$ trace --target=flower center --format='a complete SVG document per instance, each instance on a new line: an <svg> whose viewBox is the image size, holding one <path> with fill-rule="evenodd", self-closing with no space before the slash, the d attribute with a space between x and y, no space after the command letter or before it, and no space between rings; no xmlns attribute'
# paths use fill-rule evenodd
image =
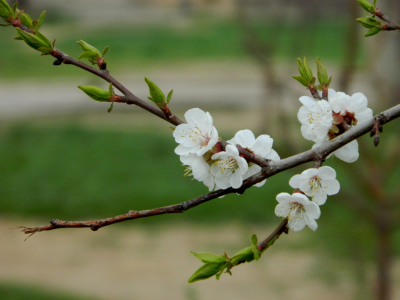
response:
<svg viewBox="0 0 400 300"><path fill-rule="evenodd" d="M237 160L231 156L224 159L217 161L216 163L218 166L222 174L228 174L232 172L233 174L239 168Z"/></svg>
<svg viewBox="0 0 400 300"><path fill-rule="evenodd" d="M343 113L344 112L334 113L332 114L333 120L332 126L329 131L328 134L330 140L333 139L339 135L350 129L352 125L353 126L356 125L358 121L355 117L354 113L348 112L347 110Z"/></svg>
<svg viewBox="0 0 400 300"><path fill-rule="evenodd" d="M297 202L291 202L289 205L291 211L290 212L288 216L289 221L292 221L297 219L298 218L303 218L304 213L305 215L305 210L303 205Z"/></svg>
<svg viewBox="0 0 400 300"><path fill-rule="evenodd" d="M318 175L314 175L316 176L311 177L309 181L309 184L311 188L311 191L312 195L317 194L319 189L321 186L321 179Z"/></svg>

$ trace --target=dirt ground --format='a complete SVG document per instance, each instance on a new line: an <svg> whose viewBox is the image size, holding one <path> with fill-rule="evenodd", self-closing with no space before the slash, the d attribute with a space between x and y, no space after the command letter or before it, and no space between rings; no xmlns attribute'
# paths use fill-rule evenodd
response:
<svg viewBox="0 0 400 300"><path fill-rule="evenodd" d="M130 226L114 226L93 232L87 229L63 229L35 234L24 242L25 236L16 229L9 229L22 225L36 226L46 224L43 220L24 220L0 219L0 280L4 282L13 282L21 284L31 284L49 290L61 290L81 295L93 296L106 300L111 299L118 300L139 299L143 300L164 299L184 300L217 299L267 299L271 300L298 299L352 299L352 287L349 281L345 278L331 286L324 284L316 278L310 275L310 270L316 261L312 255L288 249L285 245L289 239L285 235L259 261L237 267L233 271L233 276L223 275L219 281L212 279L191 284L186 281L201 264L189 251L213 251L221 254L225 249L230 254L246 246L252 233L257 232L267 234L273 228L244 228L234 224L216 228L208 226L177 225L160 228L149 228Z"/></svg>

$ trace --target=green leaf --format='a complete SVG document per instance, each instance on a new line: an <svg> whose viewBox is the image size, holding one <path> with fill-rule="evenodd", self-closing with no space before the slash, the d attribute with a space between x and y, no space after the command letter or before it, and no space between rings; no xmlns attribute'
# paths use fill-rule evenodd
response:
<svg viewBox="0 0 400 300"><path fill-rule="evenodd" d="M110 94L113 95L114 94L113 87L112 83L109 84L109 89L108 89Z"/></svg>
<svg viewBox="0 0 400 300"><path fill-rule="evenodd" d="M17 10L18 2L16 1L11 8L12 11L15 16L17 16Z"/></svg>
<svg viewBox="0 0 400 300"><path fill-rule="evenodd" d="M316 62L317 64L317 73L319 82L322 86L322 84L327 84L329 80L326 68L325 67L322 63L319 57Z"/></svg>
<svg viewBox="0 0 400 300"><path fill-rule="evenodd" d="M307 87L308 87L308 81L302 77L300 76L292 76L292 78L296 79L298 82Z"/></svg>
<svg viewBox="0 0 400 300"><path fill-rule="evenodd" d="M252 243L253 245L257 245L258 243L258 239L256 235L254 233L251 238Z"/></svg>
<svg viewBox="0 0 400 300"><path fill-rule="evenodd" d="M257 261L260 257L260 252L256 245L252 245L251 247L254 257L255 260Z"/></svg>
<svg viewBox="0 0 400 300"><path fill-rule="evenodd" d="M162 108L166 102L165 101L165 95L157 85L146 77L145 76L145 80L149 88L149 90L152 100L158 107Z"/></svg>
<svg viewBox="0 0 400 300"><path fill-rule="evenodd" d="M207 263L213 262L214 263L218 263L225 262L226 260L225 258L220 255L208 252L192 252L192 251L190 252L202 261L202 262Z"/></svg>
<svg viewBox="0 0 400 300"><path fill-rule="evenodd" d="M356 21L360 23L362 25L367 28L373 28L371 27L381 26L381 22L378 22L375 18L371 17L366 17L368 18L357 18Z"/></svg>
<svg viewBox="0 0 400 300"><path fill-rule="evenodd" d="M379 33L382 29L377 27L372 27L374 28L370 28L368 32L365 35L365 37L367 37L375 35Z"/></svg>
<svg viewBox="0 0 400 300"><path fill-rule="evenodd" d="M17 32L17 33L22 40L24 40L27 45L36 50L40 51L44 54L50 54L52 50L52 46L48 39L39 33L38 31L36 35L24 31L19 28L16 28Z"/></svg>
<svg viewBox="0 0 400 300"><path fill-rule="evenodd" d="M40 28L43 22L46 15L46 10L44 10L39 17L38 22L38 23L37 27Z"/></svg>
<svg viewBox="0 0 400 300"><path fill-rule="evenodd" d="M108 102L110 97L113 95L110 92L100 88L96 86L88 85L90 86L78 86L79 90L80 89L91 98L94 100L102 102Z"/></svg>
<svg viewBox="0 0 400 300"><path fill-rule="evenodd" d="M166 102L168 105L172 97L173 93L173 88L168 94L167 97Z"/></svg>
<svg viewBox="0 0 400 300"><path fill-rule="evenodd" d="M253 260L254 260L254 254L252 250L252 247L248 247L236 253L231 259L231 264L234 266L241 263L245 262L249 262Z"/></svg>
<svg viewBox="0 0 400 300"><path fill-rule="evenodd" d="M92 51L85 51L81 53L78 57L78 59L85 59L96 60L98 56L97 53L96 53Z"/></svg>
<svg viewBox="0 0 400 300"><path fill-rule="evenodd" d="M32 19L28 14L24 13L20 15L19 18L22 23L23 24L27 27L29 28L33 28L33 21Z"/></svg>
<svg viewBox="0 0 400 300"><path fill-rule="evenodd" d="M102 53L102 57L104 57L107 53L110 47L111 46L107 46L103 49Z"/></svg>
<svg viewBox="0 0 400 300"><path fill-rule="evenodd" d="M78 41L77 40L77 45L78 44L82 47L84 51L91 51L95 52L98 56L99 57L101 57L101 53L100 52L97 48L82 40Z"/></svg>
<svg viewBox="0 0 400 300"><path fill-rule="evenodd" d="M0 17L4 19L6 19L10 17L13 17L14 15L13 11L9 5L5 0L0 0Z"/></svg>
<svg viewBox="0 0 400 300"><path fill-rule="evenodd" d="M306 80L307 79L309 80L313 78L313 74L311 68L310 68L307 60L305 56L304 59L304 67L307 74Z"/></svg>
<svg viewBox="0 0 400 300"><path fill-rule="evenodd" d="M369 2L365 0L357 0L361 7L368 12L373 14L374 12L375 14L375 5L374 5Z"/></svg>
<svg viewBox="0 0 400 300"><path fill-rule="evenodd" d="M49 39L39 32L38 28L36 28L36 36L42 40L45 44L45 47L52 47L52 44Z"/></svg>
<svg viewBox="0 0 400 300"><path fill-rule="evenodd" d="M222 263L207 263L201 267L197 270L195 272L189 279L187 282L192 283L196 281L207 279L213 276L222 271L226 268L227 264L226 262Z"/></svg>
<svg viewBox="0 0 400 300"><path fill-rule="evenodd" d="M113 110L114 102L115 101L113 101L110 106L107 110L108 114L109 113Z"/></svg>

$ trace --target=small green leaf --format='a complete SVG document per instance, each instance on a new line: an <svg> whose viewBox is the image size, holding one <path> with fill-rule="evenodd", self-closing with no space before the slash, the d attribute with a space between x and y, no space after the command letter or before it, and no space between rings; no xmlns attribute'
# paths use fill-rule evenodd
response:
<svg viewBox="0 0 400 300"><path fill-rule="evenodd" d="M362 25L367 28L373 28L371 27L381 26L381 22L378 22L375 18L371 17L367 17L365 18L357 18L356 21L360 23Z"/></svg>
<svg viewBox="0 0 400 300"><path fill-rule="evenodd" d="M260 257L260 252L256 245L252 245L251 247L254 257L255 260L257 261Z"/></svg>
<svg viewBox="0 0 400 300"><path fill-rule="evenodd" d="M220 255L208 252L192 252L192 251L190 252L202 261L202 262L207 263L213 262L214 263L226 262L225 258Z"/></svg>
<svg viewBox="0 0 400 300"><path fill-rule="evenodd" d="M78 57L78 59L88 59L93 60L97 59L97 53L96 53L92 51L85 51L81 53Z"/></svg>
<svg viewBox="0 0 400 300"><path fill-rule="evenodd" d="M252 243L253 245L257 245L258 243L258 239L256 235L254 233L251 238Z"/></svg>
<svg viewBox="0 0 400 300"><path fill-rule="evenodd" d="M149 88L149 90L152 100L158 107L162 108L166 102L165 101L165 96L159 87L153 82L146 77L145 76L145 80Z"/></svg>
<svg viewBox="0 0 400 300"><path fill-rule="evenodd" d="M44 54L50 54L52 50L52 46L48 39L42 35L38 32L35 35L24 31L19 28L16 28L17 32L17 33L22 40L24 40L27 45L36 50L40 51Z"/></svg>
<svg viewBox="0 0 400 300"><path fill-rule="evenodd" d="M305 56L304 58L304 67L307 74L307 77L305 77L309 80L313 78L313 74L311 68L310 68L307 60Z"/></svg>
<svg viewBox="0 0 400 300"><path fill-rule="evenodd" d="M298 82L307 87L308 87L308 81L302 77L300 76L292 76L292 78L296 79Z"/></svg>
<svg viewBox="0 0 400 300"><path fill-rule="evenodd" d="M39 17L37 27L40 28L43 22L46 15L46 10L44 10Z"/></svg>
<svg viewBox="0 0 400 300"><path fill-rule="evenodd" d="M114 94L113 87L112 83L109 84L109 89L108 89L110 94L113 95Z"/></svg>
<svg viewBox="0 0 400 300"><path fill-rule="evenodd" d="M375 5L372 4L366 0L357 0L361 7L368 12L373 14L374 12L375 14Z"/></svg>
<svg viewBox="0 0 400 300"><path fill-rule="evenodd" d="M173 89L172 89L167 96L166 102L168 105L172 97L173 93Z"/></svg>
<svg viewBox="0 0 400 300"><path fill-rule="evenodd" d="M12 11L15 16L17 16L17 10L18 2L16 1L11 8Z"/></svg>
<svg viewBox="0 0 400 300"><path fill-rule="evenodd" d="M102 102L108 102L110 97L113 95L110 92L100 88L96 86L88 85L90 86L78 86L79 90L80 89L91 98L94 100Z"/></svg>
<svg viewBox="0 0 400 300"><path fill-rule="evenodd" d="M254 255L251 247L248 247L238 252L231 258L231 262L232 266L245 262L249 262L253 260L254 260Z"/></svg>
<svg viewBox="0 0 400 300"><path fill-rule="evenodd" d="M82 47L84 51L91 51L96 53L98 57L101 57L101 54L99 50L93 46L82 40L78 41L77 40L77 45L78 44Z"/></svg>
<svg viewBox="0 0 400 300"><path fill-rule="evenodd" d="M226 262L222 263L207 263L201 267L197 270L195 272L189 279L187 282L192 283L196 281L207 279L215 275L220 272L224 269L226 268L227 264Z"/></svg>
<svg viewBox="0 0 400 300"><path fill-rule="evenodd" d="M107 53L110 47L111 46L107 46L103 49L102 53L102 57L104 57Z"/></svg>
<svg viewBox="0 0 400 300"><path fill-rule="evenodd" d="M33 28L33 21L32 19L28 14L24 13L20 15L19 18L22 23L23 24L27 27L29 28Z"/></svg>
<svg viewBox="0 0 400 300"><path fill-rule="evenodd" d="M111 105L107 110L107 111L109 114L112 110L114 105L114 100L111 104Z"/></svg>
<svg viewBox="0 0 400 300"><path fill-rule="evenodd" d="M0 0L0 17L4 19L8 19L9 17L13 17L14 15L13 11L9 5L5 0Z"/></svg>
<svg viewBox="0 0 400 300"><path fill-rule="evenodd" d="M379 33L382 29L377 27L372 27L374 28L370 28L368 32L365 35L365 37L367 37L375 35Z"/></svg>
<svg viewBox="0 0 400 300"><path fill-rule="evenodd" d="M319 57L316 62L317 64L317 73L319 82L322 86L322 84L327 84L329 80L326 68L325 67L322 63Z"/></svg>

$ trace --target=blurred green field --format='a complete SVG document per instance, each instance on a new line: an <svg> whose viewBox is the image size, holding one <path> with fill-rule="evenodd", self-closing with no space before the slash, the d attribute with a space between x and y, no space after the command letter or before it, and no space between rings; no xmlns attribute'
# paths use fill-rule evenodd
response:
<svg viewBox="0 0 400 300"><path fill-rule="evenodd" d="M91 298L79 296L79 297L74 295L70 293L66 293L58 291L48 291L41 288L30 285L26 285L14 283L10 283L0 282L0 298L3 300L57 300L93 300L96 298L90 297Z"/></svg>
<svg viewBox="0 0 400 300"><path fill-rule="evenodd" d="M111 46L107 56L108 66L111 71L119 70L128 71L133 68L154 67L165 64L169 65L201 59L244 59L246 55L242 42L243 31L238 24L231 20L218 21L214 19L199 18L184 26L162 25L136 25L120 27L115 24L111 27L89 29L86 31L78 26L73 27L60 23L43 25L42 31L50 40L57 39L56 47L76 58L83 51L75 42L82 39L102 50L107 45ZM313 23L274 22L254 24L254 28L269 45L273 45L274 58L294 61L298 57L322 57L324 61L340 62L344 54L345 22L338 20L332 21L326 19ZM52 65L54 58L50 57L40 57L40 53L23 44L23 42L14 40L15 33L13 28L7 27L0 30L1 45L0 50L0 75L3 79L10 78L36 78L53 76L56 67ZM82 71L76 68L67 67L57 67L58 76L82 76Z"/></svg>

